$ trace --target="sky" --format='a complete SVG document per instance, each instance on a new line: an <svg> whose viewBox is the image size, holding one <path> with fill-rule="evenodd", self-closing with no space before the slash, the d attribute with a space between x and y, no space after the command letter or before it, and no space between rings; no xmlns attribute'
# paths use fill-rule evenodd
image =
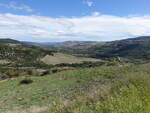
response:
<svg viewBox="0 0 150 113"><path fill-rule="evenodd" d="M150 5L150 0L0 0L0 38L12 38L17 40L26 41L44 42L77 41L106 41L119 40L127 38L131 38L141 36L146 36L150 35L150 10L149 3Z"/></svg>

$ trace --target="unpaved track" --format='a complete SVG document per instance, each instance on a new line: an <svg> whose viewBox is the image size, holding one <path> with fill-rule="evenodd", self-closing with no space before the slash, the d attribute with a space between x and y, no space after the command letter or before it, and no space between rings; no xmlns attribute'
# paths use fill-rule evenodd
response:
<svg viewBox="0 0 150 113"><path fill-rule="evenodd" d="M16 79L17 78L8 78L10 79L0 80L0 84L2 82L5 82Z"/></svg>

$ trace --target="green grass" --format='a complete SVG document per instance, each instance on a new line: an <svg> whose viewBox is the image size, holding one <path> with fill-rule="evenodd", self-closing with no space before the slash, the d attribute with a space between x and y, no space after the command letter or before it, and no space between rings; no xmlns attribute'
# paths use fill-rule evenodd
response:
<svg viewBox="0 0 150 113"><path fill-rule="evenodd" d="M34 106L39 105L39 106L48 104L52 102L53 100L54 99L60 97L61 93L63 92L63 88L67 88L67 87L72 85L75 83L71 81L61 80L57 79L59 78L51 77L42 77L36 78L38 77L32 77L33 83L28 85L20 85L19 83L23 78L19 78L15 80L11 80L6 82L1 82L0 85L0 101L1 105L0 107L0 111L3 110L1 111L9 110L13 108L14 109L19 109L17 108L25 109L31 107L29 106Z"/></svg>
<svg viewBox="0 0 150 113"><path fill-rule="evenodd" d="M51 112L45 112L48 113L149 113L150 111L150 72L147 67L140 67L136 68L130 68L126 74L124 73L125 75L115 79L112 81L106 82L103 86L99 88L99 90L96 88L87 94L77 95L76 100L71 104L66 105L63 103L59 102L54 108L49 111ZM122 71L122 72L126 70L126 69Z"/></svg>
<svg viewBox="0 0 150 113"><path fill-rule="evenodd" d="M62 72L47 76L41 77L33 77L27 78L33 80L33 83L26 85L21 85L19 84L21 80L25 79L24 77L20 77L16 79L2 82L0 82L0 112L9 111L23 111L31 108L35 106L38 108L41 108L50 105L52 106L43 113L149 113L150 109L150 68L147 66L140 66L118 67L113 66L111 67L100 67L83 69L73 70Z"/></svg>

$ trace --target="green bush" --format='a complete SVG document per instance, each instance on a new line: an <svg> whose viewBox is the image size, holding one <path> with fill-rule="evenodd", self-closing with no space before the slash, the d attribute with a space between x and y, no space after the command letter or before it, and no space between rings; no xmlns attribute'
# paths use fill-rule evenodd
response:
<svg viewBox="0 0 150 113"><path fill-rule="evenodd" d="M30 84L34 81L33 80L29 79L24 79L22 80L21 80L19 84Z"/></svg>

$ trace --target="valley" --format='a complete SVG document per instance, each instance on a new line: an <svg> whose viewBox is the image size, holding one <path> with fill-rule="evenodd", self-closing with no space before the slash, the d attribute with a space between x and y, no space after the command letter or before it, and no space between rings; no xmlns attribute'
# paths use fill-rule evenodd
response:
<svg viewBox="0 0 150 113"><path fill-rule="evenodd" d="M10 39L0 39L0 113L149 113L150 109L150 71L149 61L150 37L145 37L143 36L135 38L109 42L94 42L86 41L88 42L73 41L54 43L53 44L45 43L22 42Z"/></svg>

